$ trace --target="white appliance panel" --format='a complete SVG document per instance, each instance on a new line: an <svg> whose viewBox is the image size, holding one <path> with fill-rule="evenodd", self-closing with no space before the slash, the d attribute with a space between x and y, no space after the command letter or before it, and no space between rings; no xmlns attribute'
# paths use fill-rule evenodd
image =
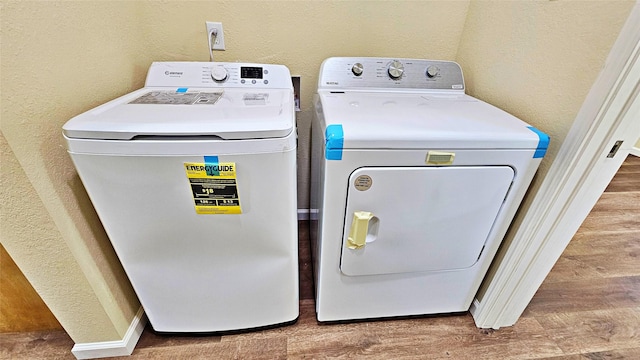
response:
<svg viewBox="0 0 640 360"><path fill-rule="evenodd" d="M236 162L237 184L242 215L200 215L195 213L193 196L184 169L184 162L202 162L202 156L116 156L72 153L72 158L90 198L155 330L167 332L197 332L222 331L258 327L294 320L298 314L297 238L295 148L285 153L269 153L250 155L228 155L219 157L221 162Z"/></svg>
<svg viewBox="0 0 640 360"><path fill-rule="evenodd" d="M473 266L478 259L514 177L513 168L506 166L464 167L405 167L359 168L350 175L340 269L345 275L354 276L463 269ZM360 248L350 249L348 239L353 225L353 214L358 211L370 212L373 216L369 223L366 244ZM369 185L358 188L359 179L366 179Z"/></svg>

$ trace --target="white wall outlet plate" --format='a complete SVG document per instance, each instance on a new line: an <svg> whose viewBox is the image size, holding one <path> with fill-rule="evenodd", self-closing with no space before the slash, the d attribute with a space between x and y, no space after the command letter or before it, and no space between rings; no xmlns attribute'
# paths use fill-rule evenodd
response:
<svg viewBox="0 0 640 360"><path fill-rule="evenodd" d="M209 49L214 50L225 50L225 46L224 37L223 27L221 22L213 22L207 21L206 24L207 34L209 46Z"/></svg>

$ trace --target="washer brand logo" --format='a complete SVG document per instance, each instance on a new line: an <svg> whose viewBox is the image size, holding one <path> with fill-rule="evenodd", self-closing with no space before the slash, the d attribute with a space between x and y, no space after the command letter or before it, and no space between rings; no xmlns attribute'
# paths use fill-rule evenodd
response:
<svg viewBox="0 0 640 360"><path fill-rule="evenodd" d="M177 72L165 71L165 75L172 76L179 76L183 75L183 72Z"/></svg>
<svg viewBox="0 0 640 360"><path fill-rule="evenodd" d="M339 82L335 81L328 81L327 80L326 85L339 85Z"/></svg>

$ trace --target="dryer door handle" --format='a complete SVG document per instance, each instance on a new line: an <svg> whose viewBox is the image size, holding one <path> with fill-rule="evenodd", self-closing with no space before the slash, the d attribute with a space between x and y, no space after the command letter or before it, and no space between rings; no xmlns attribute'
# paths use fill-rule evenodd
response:
<svg viewBox="0 0 640 360"><path fill-rule="evenodd" d="M357 211L353 213L353 218L348 238L347 239L347 247L351 249L359 249L364 247L369 229L369 222L374 216L371 212L361 211Z"/></svg>

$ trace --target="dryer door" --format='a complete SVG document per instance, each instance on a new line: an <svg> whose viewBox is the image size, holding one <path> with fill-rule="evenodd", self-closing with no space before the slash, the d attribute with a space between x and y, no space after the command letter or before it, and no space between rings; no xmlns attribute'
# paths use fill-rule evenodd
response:
<svg viewBox="0 0 640 360"><path fill-rule="evenodd" d="M508 192L514 176L513 168L506 166L470 166L466 167L366 167L358 169L350 175L341 260L341 272L348 276L451 270L469 268L477 262Z"/></svg>

